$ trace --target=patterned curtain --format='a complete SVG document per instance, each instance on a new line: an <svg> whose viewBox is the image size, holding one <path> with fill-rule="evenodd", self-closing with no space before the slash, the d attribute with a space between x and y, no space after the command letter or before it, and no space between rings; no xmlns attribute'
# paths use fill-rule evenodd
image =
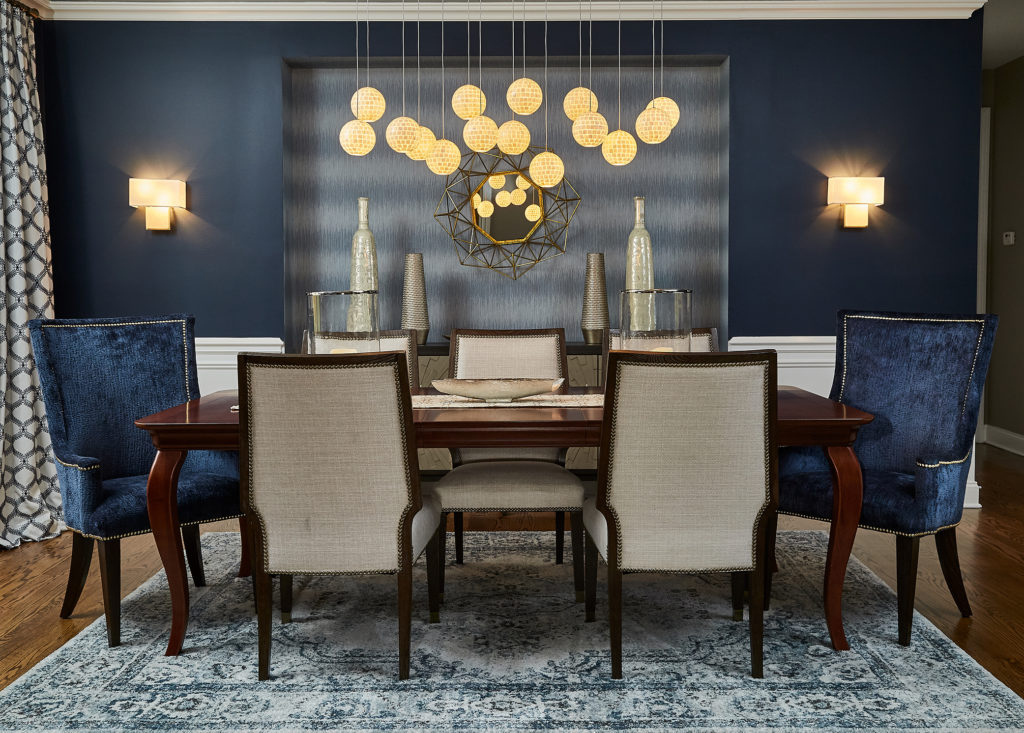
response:
<svg viewBox="0 0 1024 733"><path fill-rule="evenodd" d="M12 548L24 540L39 540L56 536L64 529L60 498L42 399L26 323L36 317L52 317L52 285L45 157L36 68L34 20L25 10L0 0L0 22L2 26L2 75L0 83L0 171L2 178L3 248L2 302L0 306L0 375L2 442L2 503L0 507L0 548Z"/></svg>

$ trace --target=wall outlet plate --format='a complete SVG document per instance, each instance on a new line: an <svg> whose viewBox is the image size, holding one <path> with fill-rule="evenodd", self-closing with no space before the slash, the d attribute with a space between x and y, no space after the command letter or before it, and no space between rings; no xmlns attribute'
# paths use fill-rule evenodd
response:
<svg viewBox="0 0 1024 733"><path fill-rule="evenodd" d="M1011 246L1015 244L1015 231L1002 232L1002 244L1005 246Z"/></svg>

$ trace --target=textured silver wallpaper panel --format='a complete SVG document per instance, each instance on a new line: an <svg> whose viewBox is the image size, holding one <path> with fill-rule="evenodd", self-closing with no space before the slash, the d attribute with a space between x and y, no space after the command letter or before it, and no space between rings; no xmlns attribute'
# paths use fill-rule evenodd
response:
<svg viewBox="0 0 1024 733"><path fill-rule="evenodd" d="M654 242L655 286L694 289L694 325L726 328L726 235L724 228L727 149L727 73L722 63L678 58L665 67L665 92L680 102L683 116L667 142L657 146L641 145L633 163L616 169L605 162L599 148L583 149L571 139L571 124L562 111L561 99L579 80L575 59L549 67L548 143L566 162L566 176L583 199L569 230L566 254L540 264L514 282L490 270L460 266L453 244L433 217L445 180L385 145L385 124L401 112L401 70L374 65L372 81L386 96L389 110L374 126L378 143L366 158L349 157L339 147L338 130L352 116L349 107L355 72L332 61L286 68L285 133L285 332L289 349L295 349L306 319L305 292L348 287L351 236L356 224L356 198L370 197L370 225L376 237L379 267L381 328L399 327L404 257L407 252L423 252L432 342L440 342L453 327L496 328L565 327L568 341L579 341L586 252L605 252L612 327L618 323L618 290L623 287L626 240L633 223L633 195L646 196L647 224ZM631 59L623 65L622 127L633 132L634 118L650 98L650 66ZM510 117L503 94L511 78L507 62L488 58L482 85L488 98L487 113L500 123ZM442 97L440 71L432 68L421 75L421 122L440 134ZM616 125L616 69L594 61L593 85L612 130ZM449 102L453 89L466 82L465 58L448 69L444 99L446 135L463 149L461 121L453 115ZM525 119L535 144L545 140L544 107ZM406 114L416 117L415 69L406 71ZM533 69L530 75L542 82L543 69Z"/></svg>

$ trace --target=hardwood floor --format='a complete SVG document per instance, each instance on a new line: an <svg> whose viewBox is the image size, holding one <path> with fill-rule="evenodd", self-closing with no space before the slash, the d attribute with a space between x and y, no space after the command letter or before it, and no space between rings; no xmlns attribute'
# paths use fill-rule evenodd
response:
<svg viewBox="0 0 1024 733"><path fill-rule="evenodd" d="M1024 531L1024 458L989 446L978 446L977 477L982 486L982 510L966 510L958 532L960 560L974 617L962 620L945 585L932 539L921 541L916 609L1018 695L1024 696L1024 584L1024 553L1020 547ZM77 634L102 613L98 567L95 556L87 585L72 619L59 619L72 542L68 532L53 541L25 544L15 550L0 552L0 688L4 687ZM122 539L122 595L127 595L161 567L150 535ZM895 539L890 535L862 530L858 533L853 553L893 588L896 580ZM467 515L466 529L553 529L553 518L521 515ZM780 529L826 528L824 523L780 516ZM238 522L230 521L205 526L203 531L236 531Z"/></svg>

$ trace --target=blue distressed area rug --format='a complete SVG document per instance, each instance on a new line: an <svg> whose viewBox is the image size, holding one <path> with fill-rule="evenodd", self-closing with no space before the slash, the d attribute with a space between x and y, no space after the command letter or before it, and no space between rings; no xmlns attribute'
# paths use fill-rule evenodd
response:
<svg viewBox="0 0 1024 733"><path fill-rule="evenodd" d="M428 625L424 561L415 568L411 680L397 680L396 594L393 577L295 577L294 623L283 625L275 612L270 681L256 680L256 632L250 581L236 578L238 535L209 534L202 537L209 586L192 590L192 612L183 655L163 657L169 629L169 595L161 572L123 601L122 647L107 649L102 618L0 693L0 730L196 730L209 731L603 729L794 730L851 729L1024 730L1024 703L918 614L910 649L897 646L895 594L863 565L851 559L844 600L850 652L837 653L829 646L820 599L827 536L818 532L784 532L779 535L779 566L765 628L765 679L750 679L748 625L732 621L728 576L626 576L624 583L624 681L611 681L605 588L600 584L597 623L583 623L583 604L575 604L570 564L555 566L553 533L466 533L465 566L449 566L441 624Z"/></svg>

